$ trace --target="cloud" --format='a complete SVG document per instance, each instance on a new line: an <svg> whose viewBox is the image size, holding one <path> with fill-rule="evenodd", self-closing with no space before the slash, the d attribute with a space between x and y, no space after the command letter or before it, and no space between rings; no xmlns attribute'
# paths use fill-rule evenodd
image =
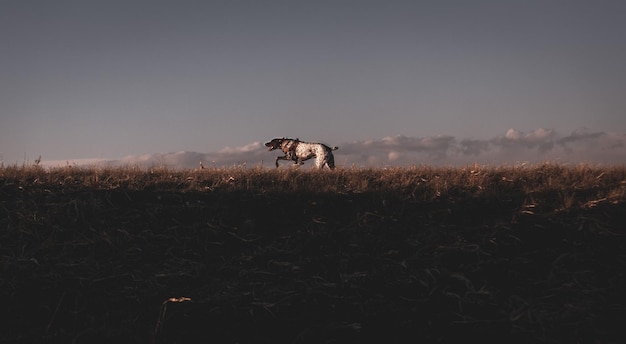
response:
<svg viewBox="0 0 626 344"><path fill-rule="evenodd" d="M451 136L417 137L409 137L400 135L374 140L358 141L342 144L339 151L335 153L336 162L346 165L363 165L367 166L384 165L402 165L419 163L418 161L425 159L433 162L445 160L446 156L451 153L450 151L456 149L454 143L455 139Z"/></svg>
<svg viewBox="0 0 626 344"><path fill-rule="evenodd" d="M597 141L597 140L607 136L607 134L602 132L592 132L587 128L580 128L577 129L569 135L561 138L557 140L558 144L565 147L569 144L575 144L588 142L593 141Z"/></svg>
<svg viewBox="0 0 626 344"><path fill-rule="evenodd" d="M403 157L402 153L400 153L396 151L390 151L388 154L388 161L396 161L402 159Z"/></svg>
<svg viewBox="0 0 626 344"><path fill-rule="evenodd" d="M504 136L494 138L491 142L494 145L509 148L524 148L531 149L537 147L543 152L549 151L554 145L554 138L556 135L555 131L551 129L539 128L536 130L526 133L510 128Z"/></svg>
<svg viewBox="0 0 626 344"><path fill-rule="evenodd" d="M581 128L576 130L569 135L563 137L556 140L556 144L567 154L573 157L580 156L589 161L611 162L623 164L626 163L626 134L599 132L593 132L586 128Z"/></svg>
<svg viewBox="0 0 626 344"><path fill-rule="evenodd" d="M455 139L451 136L440 136L420 138L421 137L409 137L402 135L398 135L396 136L389 136L381 139L361 141L357 141L350 143L344 144L345 150L352 152L355 148L359 148L363 146L367 147L371 150L385 150L394 149L398 151L435 151L443 149L446 149L449 143Z"/></svg>
<svg viewBox="0 0 626 344"><path fill-rule="evenodd" d="M392 165L417 165L424 164L447 165L460 165L476 163L483 164L513 164L521 162L539 163L549 161L567 163L576 163L581 162L597 164L626 164L626 134L593 132L585 128L580 128L567 135L560 135L555 129L540 128L527 132L511 129L502 135L487 139L458 139L452 136L415 137L399 136L386 137L378 140L357 141L343 145L346 149L336 153L336 160L345 165L369 166Z"/></svg>
<svg viewBox="0 0 626 344"><path fill-rule="evenodd" d="M478 156L485 152L489 151L489 143L486 141L469 139L465 139L460 142L459 148L459 152L464 155Z"/></svg>
<svg viewBox="0 0 626 344"><path fill-rule="evenodd" d="M336 164L340 166L374 167L383 166L438 165L463 165L475 163L489 165L512 164L523 162L536 163L549 161L565 163L618 164L626 164L626 134L592 131L586 128L580 128L567 135L560 135L554 129L539 128L528 132L510 129L502 135L484 139L458 139L452 136L411 137L402 135L390 136L377 139L339 143L339 150L334 152ZM274 160L281 152L268 152L260 142L253 142L237 147L226 147L218 151L209 153L187 152L161 153L129 156L119 160L93 159L85 159L41 162L46 166L83 165L110 166L130 165L144 167L197 168L201 162L205 167L256 166L274 167ZM306 162L304 168L313 167L313 162ZM284 162L280 165L287 167L288 163Z"/></svg>
<svg viewBox="0 0 626 344"><path fill-rule="evenodd" d="M240 147L230 148L232 147L226 147L218 152L219 154L228 155L245 153L257 151L264 146L261 143L257 141Z"/></svg>
<svg viewBox="0 0 626 344"><path fill-rule="evenodd" d="M237 166L251 164L259 164L268 157L263 154L268 151L258 142L254 142L240 147L226 147L218 152L208 153L203 153L183 151L178 152L156 153L128 156L118 160L92 159L83 159L48 161L43 161L43 165L49 167L53 167L69 165L82 165L110 167L121 166L135 166L147 168L156 167L179 168L199 168L201 161L203 166L208 167L214 167Z"/></svg>

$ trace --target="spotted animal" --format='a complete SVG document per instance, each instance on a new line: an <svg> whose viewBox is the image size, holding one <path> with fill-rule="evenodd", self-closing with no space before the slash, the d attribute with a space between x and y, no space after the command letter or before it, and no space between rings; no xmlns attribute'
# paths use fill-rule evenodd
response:
<svg viewBox="0 0 626 344"><path fill-rule="evenodd" d="M298 165L302 165L304 161L315 158L315 165L319 170L326 166L331 170L335 168L333 151L338 149L338 147L330 147L321 143L308 142L300 141L299 139L279 138L275 138L265 144L269 151L279 149L286 155L282 156L278 156L275 161L276 167L279 167L278 161L281 160L294 161L294 164Z"/></svg>

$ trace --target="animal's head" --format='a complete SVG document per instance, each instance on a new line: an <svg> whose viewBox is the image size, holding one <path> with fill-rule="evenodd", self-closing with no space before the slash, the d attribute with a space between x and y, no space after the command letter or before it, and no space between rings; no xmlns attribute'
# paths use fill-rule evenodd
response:
<svg viewBox="0 0 626 344"><path fill-rule="evenodd" d="M276 149L280 149L282 144L284 140L287 140L284 138L276 138L264 144L267 148L268 146L268 150L271 151Z"/></svg>

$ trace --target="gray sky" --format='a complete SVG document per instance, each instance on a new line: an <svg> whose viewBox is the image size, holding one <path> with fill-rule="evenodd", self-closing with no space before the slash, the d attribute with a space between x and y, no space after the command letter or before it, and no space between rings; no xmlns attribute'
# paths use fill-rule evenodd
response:
<svg viewBox="0 0 626 344"><path fill-rule="evenodd" d="M185 151L208 155L216 159L234 152L248 154L240 158L273 160L275 154L264 151L262 143L274 137L288 136L342 146L335 154L338 163L367 164L423 163L432 161L492 163L538 159L593 160L602 151L602 162L626 163L626 19L626 1L483 1L363 1L231 1L52 1L4 0L0 15L0 151L5 164L21 163L26 159L59 160L89 158L114 159L149 154ZM424 139L445 148L445 158L422 148ZM359 153L363 148L378 152L376 156ZM522 145L523 151L511 148L514 142Z"/></svg>

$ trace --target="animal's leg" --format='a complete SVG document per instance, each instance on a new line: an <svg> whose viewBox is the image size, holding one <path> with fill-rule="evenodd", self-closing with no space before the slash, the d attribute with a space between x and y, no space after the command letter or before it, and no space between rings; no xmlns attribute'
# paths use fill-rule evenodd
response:
<svg viewBox="0 0 626 344"><path fill-rule="evenodd" d="M334 170L335 166L334 159L334 157L331 152L331 154L327 155L327 162L326 162L329 169Z"/></svg>
<svg viewBox="0 0 626 344"><path fill-rule="evenodd" d="M292 159L286 156L278 156L275 161L276 168L280 167L279 166L279 165L278 161L281 160L292 160Z"/></svg>
<svg viewBox="0 0 626 344"><path fill-rule="evenodd" d="M289 160L294 162L294 165L298 165L299 164L299 160L296 155L290 151L285 154L285 160Z"/></svg>
<svg viewBox="0 0 626 344"><path fill-rule="evenodd" d="M326 162L322 159L318 157L317 159L316 157L315 165L317 169L322 169L325 163Z"/></svg>

